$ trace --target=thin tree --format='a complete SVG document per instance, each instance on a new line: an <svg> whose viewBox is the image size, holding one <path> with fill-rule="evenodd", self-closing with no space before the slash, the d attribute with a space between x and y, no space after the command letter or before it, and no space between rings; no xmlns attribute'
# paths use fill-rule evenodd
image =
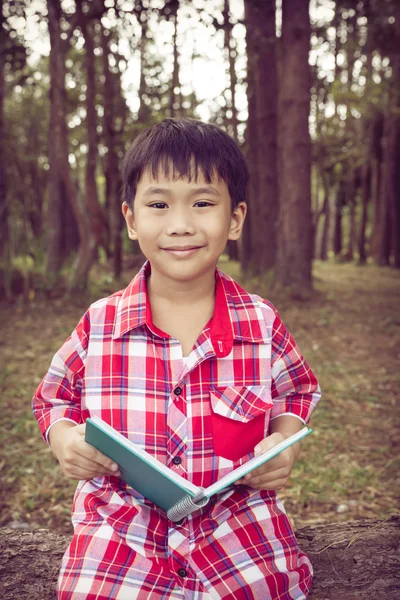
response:
<svg viewBox="0 0 400 600"><path fill-rule="evenodd" d="M278 211L277 150L277 84L276 61L275 12L275 0L245 0L245 19L248 68L247 73L248 119L246 133L246 149L251 178L248 192L249 202L249 216L245 230L242 248L242 265L244 269L255 274L260 274L270 269L275 264L276 240L276 230Z"/></svg>
<svg viewBox="0 0 400 600"><path fill-rule="evenodd" d="M225 53L229 71L229 90L230 92L229 107L231 114L229 121L231 131L230 132L235 140L238 141L238 112L236 106L236 91L237 79L235 65L236 50L233 48L234 40L232 33L233 25L231 21L229 0L224 0L223 15L224 43Z"/></svg>
<svg viewBox="0 0 400 600"><path fill-rule="evenodd" d="M310 105L310 70L308 61L310 42L309 4L304 0L284 0L282 8L282 27L279 102L279 175L280 197L279 228L277 240L277 258L275 268L275 282L280 285L291 287L297 295L312 288L312 259L313 235L312 226L310 176L311 164L311 147L308 124Z"/></svg>
<svg viewBox="0 0 400 600"><path fill-rule="evenodd" d="M48 16L48 23L51 47L50 52L50 120L48 141L49 153L49 187L48 220L47 272L50 286L56 283L64 258L61 245L63 220L63 205L70 201L79 231L79 248L69 287L70 293L86 288L88 275L96 255L96 242L92 230L86 207L77 187L72 180L68 158L69 152L66 119L65 76L66 72L65 57L69 36L66 40L61 37L61 24L62 10L60 0L47 0ZM74 30L74 24L70 24L69 35Z"/></svg>
<svg viewBox="0 0 400 600"><path fill-rule="evenodd" d="M148 27L149 9L144 8L142 0L136 0L134 6L133 10L140 25L141 31L139 50L140 52L140 74L138 96L139 102L140 102L138 114L138 122L144 125L148 121L150 114L150 108L146 103L144 98L146 91L146 75L145 71L146 59L146 50L148 41L147 37Z"/></svg>
<svg viewBox="0 0 400 600"><path fill-rule="evenodd" d="M104 6L98 5L86 6L86 12L83 11L84 3L76 2L76 10L79 24L85 43L86 91L86 109L87 153L85 180L85 195L94 233L98 247L102 246L108 252L105 218L99 200L96 179L96 173L98 150L98 143L97 126L98 122L96 108L96 73L95 50L93 21L99 19L105 10Z"/></svg>
<svg viewBox="0 0 400 600"><path fill-rule="evenodd" d="M177 41L178 31L178 13L180 5L179 0L165 0L164 6L160 11L160 15L173 24L173 38L172 42L173 46L173 68L170 89L170 100L169 113L171 117L176 117L182 115L182 96L179 78L179 50Z"/></svg>
<svg viewBox="0 0 400 600"><path fill-rule="evenodd" d="M106 196L109 209L110 243L112 254L114 276L118 279L122 271L122 248L121 231L122 217L120 205L120 195L121 183L118 154L119 140L123 130L125 119L122 119L122 124L120 128L116 127L118 99L120 100L120 105L124 103L121 92L120 74L111 71L109 59L110 51L111 32L101 24L101 39L104 79L103 96L104 108L103 129L104 139L107 150L104 169L106 181Z"/></svg>
<svg viewBox="0 0 400 600"><path fill-rule="evenodd" d="M5 55L6 40L5 21L3 10L3 0L0 0L0 259L3 264L5 291L7 297L10 293L10 285L9 278L5 276L10 266L9 251L8 212L5 163L4 157L5 139L4 104L5 76L4 78Z"/></svg>
<svg viewBox="0 0 400 600"><path fill-rule="evenodd" d="M380 192L377 198L379 202L377 224L375 232L375 260L378 265L389 265L393 256L395 266L400 269L400 178L398 165L400 161L400 37L400 5L396 2L393 7L394 24L391 25L390 37L391 43L386 47L391 63L392 75L388 83L384 118L382 170Z"/></svg>

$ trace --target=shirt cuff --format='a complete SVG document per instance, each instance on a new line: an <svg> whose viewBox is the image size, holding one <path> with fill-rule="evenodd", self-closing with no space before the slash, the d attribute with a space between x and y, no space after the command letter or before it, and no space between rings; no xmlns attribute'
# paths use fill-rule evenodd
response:
<svg viewBox="0 0 400 600"><path fill-rule="evenodd" d="M68 418L61 418L59 419L58 419L52 423L50 425L46 431L45 434L45 439L49 446L50 446L49 438L49 434L52 427L57 423L61 421L68 421L73 423L76 425L77 425L76 421L73 420Z"/></svg>
<svg viewBox="0 0 400 600"><path fill-rule="evenodd" d="M282 413L277 415L270 418L270 422L271 421L279 417L285 416L289 416L294 417L298 419L303 423L306 425L306 421L301 417L298 415L294 413L288 412L284 413Z"/></svg>

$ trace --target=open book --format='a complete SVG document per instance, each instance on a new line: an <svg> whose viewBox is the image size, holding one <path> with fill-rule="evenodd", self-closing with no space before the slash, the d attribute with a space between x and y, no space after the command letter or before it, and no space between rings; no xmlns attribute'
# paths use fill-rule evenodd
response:
<svg viewBox="0 0 400 600"><path fill-rule="evenodd" d="M178 521L206 505L210 497L223 490L248 473L258 467L313 431L305 427L296 433L260 455L249 460L244 464L226 475L207 488L201 488L185 479L121 434L97 416L86 419L86 427L85 440L119 465L122 479L137 491L163 509L167 514L168 518L174 522Z"/></svg>

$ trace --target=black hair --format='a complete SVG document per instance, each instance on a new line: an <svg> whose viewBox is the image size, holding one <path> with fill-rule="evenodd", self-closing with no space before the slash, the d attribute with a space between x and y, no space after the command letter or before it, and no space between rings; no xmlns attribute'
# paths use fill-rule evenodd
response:
<svg viewBox="0 0 400 600"><path fill-rule="evenodd" d="M138 183L143 173L148 170L156 180L161 173L174 179L183 178L196 181L200 170L209 184L215 175L226 182L232 203L232 209L246 199L246 187L249 177L248 169L244 157L235 141L226 133L215 125L189 118L169 118L141 132L130 147L124 159L122 168L123 198L132 210Z"/></svg>

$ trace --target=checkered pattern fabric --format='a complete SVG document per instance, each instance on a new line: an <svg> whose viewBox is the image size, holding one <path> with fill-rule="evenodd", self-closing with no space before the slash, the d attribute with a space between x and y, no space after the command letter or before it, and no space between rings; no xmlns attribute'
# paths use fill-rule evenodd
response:
<svg viewBox="0 0 400 600"><path fill-rule="evenodd" d="M213 318L206 324L188 358L183 361L181 343L153 325L146 285L150 264L146 263L125 290L94 303L54 358L33 399L33 409L45 440L52 424L62 418L81 424L89 416L97 415L162 462L198 486L206 487L253 456L254 445L268 435L270 419L290 413L307 423L320 395L318 383L273 306L258 296L249 294L222 271L216 269L216 298ZM172 599L201 600L223 598L254 600L299 600L307 597L312 577L312 567L308 558L299 548L282 504L274 492L258 491L243 485L214 496L206 507L179 523L169 521L164 512L116 477L101 477L78 483L72 511L74 535L63 559L57 590L58 599L84 600Z"/></svg>

